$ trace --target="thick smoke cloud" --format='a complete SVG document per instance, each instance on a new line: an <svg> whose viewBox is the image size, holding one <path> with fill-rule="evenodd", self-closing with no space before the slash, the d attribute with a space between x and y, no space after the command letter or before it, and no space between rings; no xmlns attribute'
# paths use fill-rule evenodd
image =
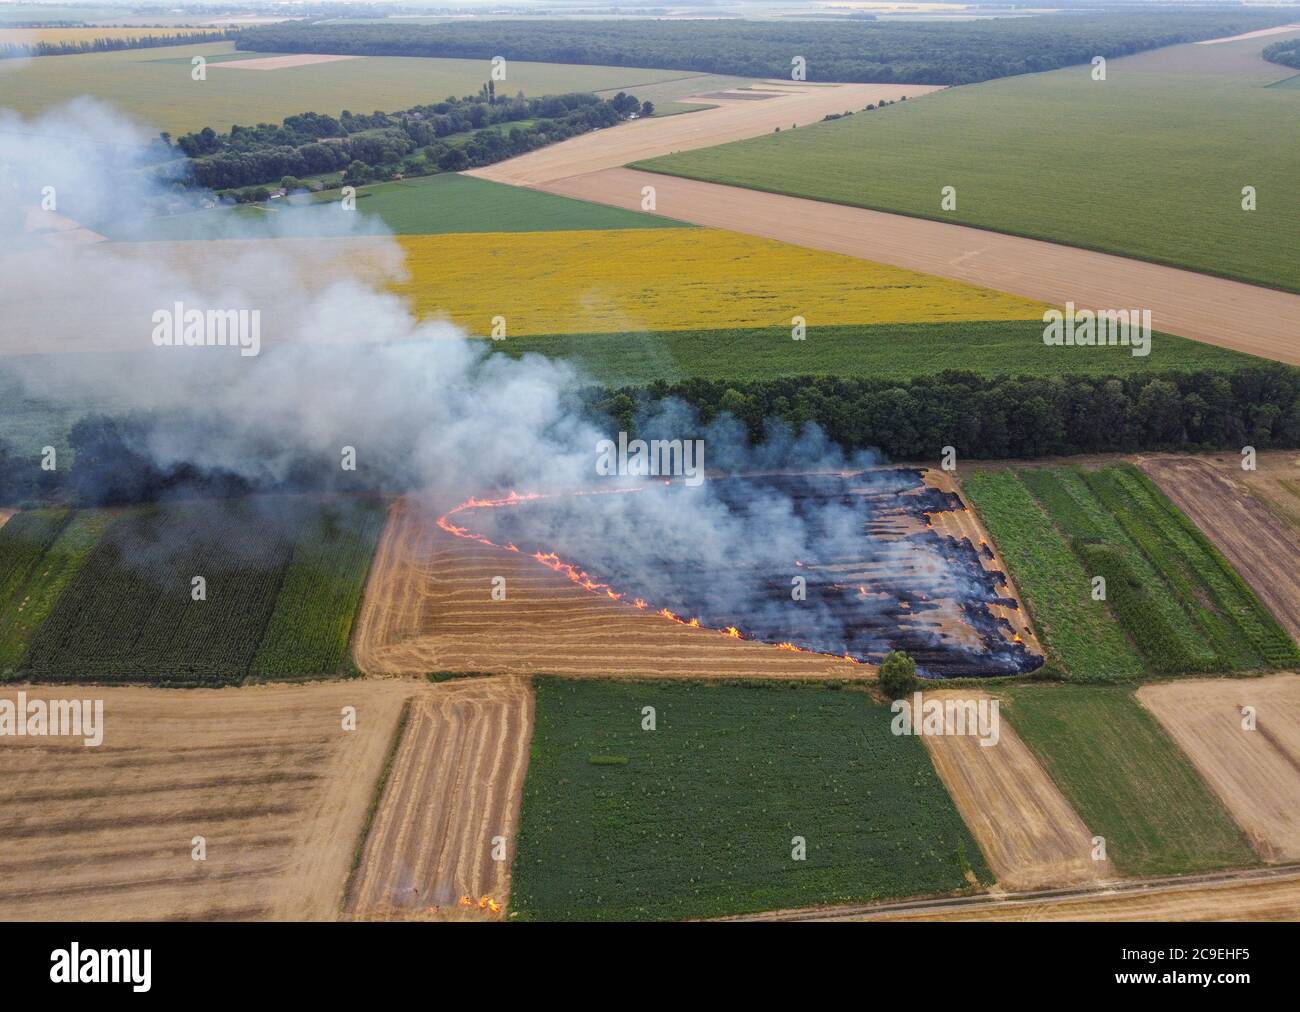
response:
<svg viewBox="0 0 1300 1012"><path fill-rule="evenodd" d="M0 381L66 420L87 407L147 421L126 430L132 454L164 471L184 466L236 476L256 488L275 487L308 466L337 469L343 447L356 448L358 475L373 488L414 490L444 510L471 496L636 484L636 478L596 476L597 444L618 434L583 411L579 395L586 381L578 366L537 356L512 357L444 322L420 321L386 285L403 274L402 249L367 216L351 213L352 239L307 239L313 214L346 214L333 205L268 214L265 223L230 214L227 239L182 244L57 241L45 233L143 217L177 201L175 186L145 165L153 132L126 121L102 104L80 102L33 121L0 112L0 168L6 206L0 225L4 286L0 331ZM708 619L734 614L771 636L791 614L788 591L772 594L773 573L786 584L795 561L840 557L958 600L986 597L988 590L954 572L933 543L866 543L861 502L830 494L811 513L799 488L767 483L737 497L734 483L708 481L679 495L643 494L556 499L548 510L513 514L520 542L560 546L594 572L641 587L656 607L695 608L700 600L717 600ZM725 416L704 428L682 405L657 404L638 420L638 435L671 439L704 437L706 467L715 472L847 471L874 463L867 454L848 459L814 429L798 435L776 428L762 446L748 446L742 426ZM245 308L262 310L262 354L243 357L238 349L154 347L151 314L179 302L193 308ZM842 600L811 600L801 614L803 642L822 649L880 653L890 642L876 631L846 643ZM854 602L865 619L896 587ZM40 210L41 195L51 185L58 196L58 212Z"/></svg>

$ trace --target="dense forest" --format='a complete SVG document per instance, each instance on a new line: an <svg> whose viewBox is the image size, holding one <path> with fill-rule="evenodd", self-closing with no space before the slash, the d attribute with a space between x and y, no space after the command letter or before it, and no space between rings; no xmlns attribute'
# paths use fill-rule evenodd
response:
<svg viewBox="0 0 1300 1012"><path fill-rule="evenodd" d="M222 41L237 34L233 31L220 32L196 31L163 36L117 37L101 37L84 41L40 42L26 44L0 43L0 59L25 57L62 55L170 46Z"/></svg>
<svg viewBox="0 0 1300 1012"><path fill-rule="evenodd" d="M1300 70L1300 38L1286 40L1272 44L1263 49L1262 55L1265 59L1275 63Z"/></svg>
<svg viewBox="0 0 1300 1012"><path fill-rule="evenodd" d="M1287 12L1243 9L1193 10L1177 7L1166 12L1106 12L936 24L908 22L841 23L716 20L533 20L467 21L438 24L280 24L243 30L236 47L249 51L471 58L486 60L498 55L521 61L664 68L759 77L790 78L793 57L805 58L807 81L961 84L1089 62L1096 55L1115 57L1166 45L1230 35L1287 23Z"/></svg>
<svg viewBox="0 0 1300 1012"><path fill-rule="evenodd" d="M814 422L846 450L876 449L893 461L934 460L948 444L967 459L1020 458L1103 452L1238 450L1248 444L1260 449L1300 447L1300 370L1278 363L1222 372L1170 373L1110 378L985 377L957 370L905 381L819 377L794 377L743 383L697 380L618 389L594 387L583 392L584 409L597 421L635 434L637 417L656 401L674 397L694 407L705 425L725 411L746 425L752 442L763 440L770 422L780 419L796 431ZM18 454L0 438L0 505L55 499L104 504L149 501L184 490L237 495L252 491L400 491L415 477L401 472L413 456L396 443L382 466L368 477L340 471L334 450L296 461L273 485L254 486L244 479L182 463L162 469L133 448L150 445L156 431L211 424L208 419L168 415L88 416L73 424L68 441L76 460L69 471L43 472L34 453Z"/></svg>
<svg viewBox="0 0 1300 1012"><path fill-rule="evenodd" d="M467 169L496 162L594 129L615 125L634 113L651 113L654 107L622 92L608 100L582 93L527 99L521 93L511 98L497 98L494 81L487 83L479 94L390 113L354 114L345 110L338 118L310 112L288 117L280 125L234 126L223 135L209 128L177 138L176 147L188 157L193 183L216 190L275 183L293 188L299 178L344 170L349 183Z"/></svg>

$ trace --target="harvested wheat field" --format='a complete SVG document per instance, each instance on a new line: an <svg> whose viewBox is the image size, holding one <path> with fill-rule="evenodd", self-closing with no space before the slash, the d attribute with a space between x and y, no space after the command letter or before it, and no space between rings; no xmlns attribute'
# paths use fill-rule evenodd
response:
<svg viewBox="0 0 1300 1012"><path fill-rule="evenodd" d="M621 166L633 161L740 140L819 121L827 114L863 109L867 105L906 96L912 98L940 89L933 85L853 84L816 85L788 82L791 86L770 94L767 101L754 101L752 95L730 96L715 93L681 98L680 103L708 102L717 107L674 116L636 120L612 130L594 131L466 174L519 186L539 186L568 177ZM634 207L640 207L641 195L638 185Z"/></svg>
<svg viewBox="0 0 1300 1012"><path fill-rule="evenodd" d="M1256 851L1265 861L1278 862L1300 859L1300 675L1282 674L1260 679L1183 681L1145 686L1136 693L1139 700L1162 724L1246 833ZM1249 730L1244 727L1243 707L1253 707L1256 727Z"/></svg>
<svg viewBox="0 0 1300 1012"><path fill-rule="evenodd" d="M533 693L526 678L504 676L445 682L413 699L407 724L347 900L347 913L359 919L497 919L504 915L508 899L511 865L533 724Z"/></svg>
<svg viewBox="0 0 1300 1012"><path fill-rule="evenodd" d="M792 678L867 677L873 668L817 654L784 651L768 644L735 639L712 630L691 628L585 590L560 573L527 556L454 536L437 526L441 511L408 498L395 503L374 559L354 639L355 663L369 675L396 675L474 671L605 676ZM509 595L505 601L491 600L492 578L504 576Z"/></svg>
<svg viewBox="0 0 1300 1012"><path fill-rule="evenodd" d="M797 245L903 267L1055 305L1071 301L1079 305L1103 307L1140 306L1151 310L1152 329L1300 366L1300 295L1288 293L1113 255L947 223L622 168L612 168L536 184L547 192L634 210L640 210L643 186L655 187L657 213L685 222L770 238ZM770 103L750 103L753 108L766 108ZM1158 338L1151 353L1159 356ZM604 131L587 136L600 139Z"/></svg>
<svg viewBox="0 0 1300 1012"><path fill-rule="evenodd" d="M0 738L0 920L328 919L338 915L348 870L403 699L412 694L410 685L350 683L180 691L132 688L25 687L28 700L72 699L90 695L103 700L103 743L87 748L80 737ZM356 706L357 730L344 732L342 708ZM191 858L197 835L206 840L206 861ZM15 700L19 689L6 686L0 698Z"/></svg>
<svg viewBox="0 0 1300 1012"><path fill-rule="evenodd" d="M936 770L981 849L1000 886L1016 891L1093 882L1116 877L1110 861L1096 862L1091 857L1093 835L1007 721L1000 721L998 743L984 746L976 734L923 735ZM966 690L943 690L925 693L925 700L989 700L988 694Z"/></svg>
<svg viewBox="0 0 1300 1012"><path fill-rule="evenodd" d="M1255 472L1242 471L1240 456L1157 458L1139 458L1140 467L1158 484L1163 492L1208 536L1293 638L1300 639L1300 459L1293 452L1260 455Z"/></svg>

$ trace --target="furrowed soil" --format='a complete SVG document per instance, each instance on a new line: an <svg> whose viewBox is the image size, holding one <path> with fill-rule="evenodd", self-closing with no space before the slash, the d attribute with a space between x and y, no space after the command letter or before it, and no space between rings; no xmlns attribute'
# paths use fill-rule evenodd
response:
<svg viewBox="0 0 1300 1012"><path fill-rule="evenodd" d="M783 651L770 644L733 639L716 631L688 627L589 592L530 557L456 537L436 525L442 511L405 498L394 505L374 559L354 641L355 663L369 675L404 675L443 671L702 678L864 678L874 674L873 667L817 654ZM503 575L509 593L506 601L491 600L492 578Z"/></svg>
<svg viewBox="0 0 1300 1012"><path fill-rule="evenodd" d="M1091 856L1093 835L1007 721L1001 721L996 745L982 745L979 736L969 733L922 736L935 768L975 838L999 884L1007 889L1027 890L1100 881L1117 875L1110 863L1094 861ZM925 700L991 700L987 694L965 690L945 690L925 693Z"/></svg>
<svg viewBox="0 0 1300 1012"><path fill-rule="evenodd" d="M1242 471L1240 458L1139 458L1140 467L1158 484L1163 492L1205 533L1293 638L1300 639L1300 458L1293 453L1261 455L1255 471Z"/></svg>
<svg viewBox="0 0 1300 1012"><path fill-rule="evenodd" d="M347 902L347 915L360 919L499 919L505 911L533 722L533 692L526 678L506 676L445 682L413 699L410 715ZM496 837L504 837L501 861L493 858Z"/></svg>
<svg viewBox="0 0 1300 1012"><path fill-rule="evenodd" d="M1184 752L1247 835L1253 847L1265 861L1280 862L1300 859L1300 675L1283 674L1261 679L1181 681L1141 687L1136 697L1157 719ZM1253 707L1256 726L1247 730L1244 707Z"/></svg>
<svg viewBox="0 0 1300 1012"><path fill-rule="evenodd" d="M102 745L86 748L81 737L5 737L0 743L0 920L328 919L337 916L349 867L402 702L412 691L411 685L336 683L306 686L180 691L133 688L24 687L28 701L93 697L104 701ZM344 732L342 709L356 706L357 729ZM199 835L206 840L206 861L191 857ZM8 686L0 697L14 701L20 688Z"/></svg>

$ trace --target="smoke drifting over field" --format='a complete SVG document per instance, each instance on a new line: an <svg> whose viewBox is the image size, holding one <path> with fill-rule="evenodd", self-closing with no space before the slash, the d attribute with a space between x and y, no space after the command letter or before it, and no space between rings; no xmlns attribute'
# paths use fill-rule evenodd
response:
<svg viewBox="0 0 1300 1012"><path fill-rule="evenodd" d="M43 187L54 186L60 214L73 212L81 225L143 213L173 193L140 163L149 136L98 105L83 103L30 123L0 114L0 159L11 210L0 224L3 248L23 251L5 258L6 291L0 379L18 383L25 398L75 411L93 403L126 420L112 434L123 464L111 470L115 496L122 498L122 469L151 468L163 474L221 474L242 488L338 487L344 448L355 448L356 470L341 487L419 490L447 509L469 496L636 484L636 478L596 476L597 444L618 435L581 410L582 374L568 363L532 356L514 359L442 322L421 322L383 285L403 270L398 244L373 234L374 222L331 205L303 212L345 214L367 238L353 275L321 286L301 284L341 250L336 241L292 239L297 210L270 215L265 226L231 216L231 239L281 241L208 242L203 257L174 257L171 244L50 243L39 233ZM823 489L810 510L807 487L768 481L737 498L734 483L711 481L679 494L589 496L581 506L527 514L541 523L515 536L539 545L558 544L585 564L642 588L657 609L704 602L701 612L739 615L751 624L774 629L772 577L809 558L855 560L864 550L862 499ZM797 437L776 428L762 446L748 446L743 427L725 416L704 427L680 405L664 404L638 422L638 435L674 439L702 437L709 471L847 471L874 463L866 454L850 460L814 430ZM870 571L905 575L915 593L977 601L990 595L976 574L953 567L939 538L872 541ZM244 357L236 347L155 347L152 316L177 304L200 309L254 309L262 311L262 354ZM876 656L891 640L878 629L860 642L847 642L836 604L811 597L803 617L804 640L815 648ZM114 497L85 476L94 472L89 459L73 469L73 487L88 500ZM897 610L897 586L864 588L857 609L878 598ZM880 476L854 480L891 495ZM782 607L789 608L788 577L783 577Z"/></svg>

